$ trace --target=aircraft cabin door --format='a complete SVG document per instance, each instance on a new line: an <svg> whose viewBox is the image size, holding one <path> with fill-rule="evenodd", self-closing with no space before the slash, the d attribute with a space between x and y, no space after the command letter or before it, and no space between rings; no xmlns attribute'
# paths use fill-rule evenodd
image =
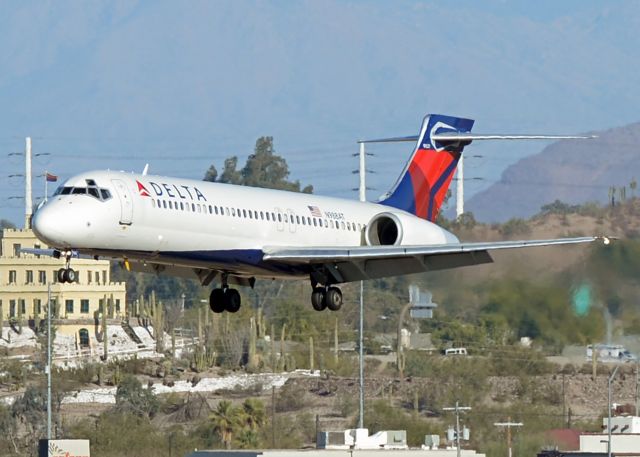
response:
<svg viewBox="0 0 640 457"><path fill-rule="evenodd" d="M296 231L295 215L291 209L287 209L287 214L289 225L289 229L290 233L295 233Z"/></svg>
<svg viewBox="0 0 640 457"><path fill-rule="evenodd" d="M125 225L131 225L132 221L133 211L133 202L131 194L125 182L121 180L117 179L113 179L112 182L113 183L121 205L121 209L120 224Z"/></svg>

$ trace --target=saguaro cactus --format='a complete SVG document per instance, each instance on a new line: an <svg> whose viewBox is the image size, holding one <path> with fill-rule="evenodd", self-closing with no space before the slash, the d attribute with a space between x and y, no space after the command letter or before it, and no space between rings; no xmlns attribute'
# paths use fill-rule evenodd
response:
<svg viewBox="0 0 640 457"><path fill-rule="evenodd" d="M106 310L108 303L107 295L105 293L103 301L103 306L101 312L101 328L103 347L103 360L107 362L108 354L108 346L107 323L107 315Z"/></svg>
<svg viewBox="0 0 640 457"><path fill-rule="evenodd" d="M256 341L257 333L256 324L256 320L253 316L250 319L249 337L248 358L247 365L247 369L251 371L255 370L257 368L256 353Z"/></svg>

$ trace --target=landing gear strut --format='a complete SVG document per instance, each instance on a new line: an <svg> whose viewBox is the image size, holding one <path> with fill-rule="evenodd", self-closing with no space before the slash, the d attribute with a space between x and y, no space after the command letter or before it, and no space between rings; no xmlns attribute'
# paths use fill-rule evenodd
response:
<svg viewBox="0 0 640 457"><path fill-rule="evenodd" d="M223 275L221 288L216 288L212 290L209 299L209 306L214 313L221 313L225 311L232 313L236 313L241 307L241 297L239 293L236 289L229 288L227 282L227 278Z"/></svg>
<svg viewBox="0 0 640 457"><path fill-rule="evenodd" d="M336 311L340 309L343 302L342 293L340 289L334 286L328 287L315 286L311 295L312 308L317 311L323 311L326 307L332 311Z"/></svg>
<svg viewBox="0 0 640 457"><path fill-rule="evenodd" d="M74 283L77 279L77 273L70 266L71 252L65 253L65 268L60 268L57 272L57 279L59 283Z"/></svg>

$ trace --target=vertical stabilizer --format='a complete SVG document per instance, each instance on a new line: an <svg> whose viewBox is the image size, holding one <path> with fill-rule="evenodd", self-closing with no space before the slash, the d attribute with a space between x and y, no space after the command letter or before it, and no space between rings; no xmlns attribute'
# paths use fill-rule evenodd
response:
<svg viewBox="0 0 640 457"><path fill-rule="evenodd" d="M390 192L381 199L379 203L401 209L432 222L436 220L453 176L464 144L458 143L442 143L432 137L436 134L457 133L469 132L474 125L474 120L441 115L431 114L424 118L414 151L398 180Z"/></svg>

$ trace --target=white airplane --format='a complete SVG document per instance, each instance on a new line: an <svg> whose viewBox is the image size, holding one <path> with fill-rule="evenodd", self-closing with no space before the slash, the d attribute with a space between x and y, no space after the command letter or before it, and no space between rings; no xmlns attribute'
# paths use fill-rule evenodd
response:
<svg viewBox="0 0 640 457"><path fill-rule="evenodd" d="M122 260L128 269L197 279L206 286L216 279L221 285L211 291L209 302L213 312L237 312L241 304L240 294L228 284L253 286L256 278L309 279L312 287L311 302L315 310L339 310L342 304L342 293L336 285L347 282L459 267L492 262L490 250L592 242L600 237L586 237L540 240L465 243L434 223L464 147L475 140L587 138L579 136L538 135L483 135L470 133L474 120L438 115L426 115L418 136L394 138L373 141L417 141L413 153L394 187L377 204L291 192L157 176L111 171L91 171L70 178L57 189L53 197L36 210L32 223L35 234L53 249L53 255L66 258L66 267L58 271L59 282L73 282L78 278L70 263L75 254Z"/></svg>

